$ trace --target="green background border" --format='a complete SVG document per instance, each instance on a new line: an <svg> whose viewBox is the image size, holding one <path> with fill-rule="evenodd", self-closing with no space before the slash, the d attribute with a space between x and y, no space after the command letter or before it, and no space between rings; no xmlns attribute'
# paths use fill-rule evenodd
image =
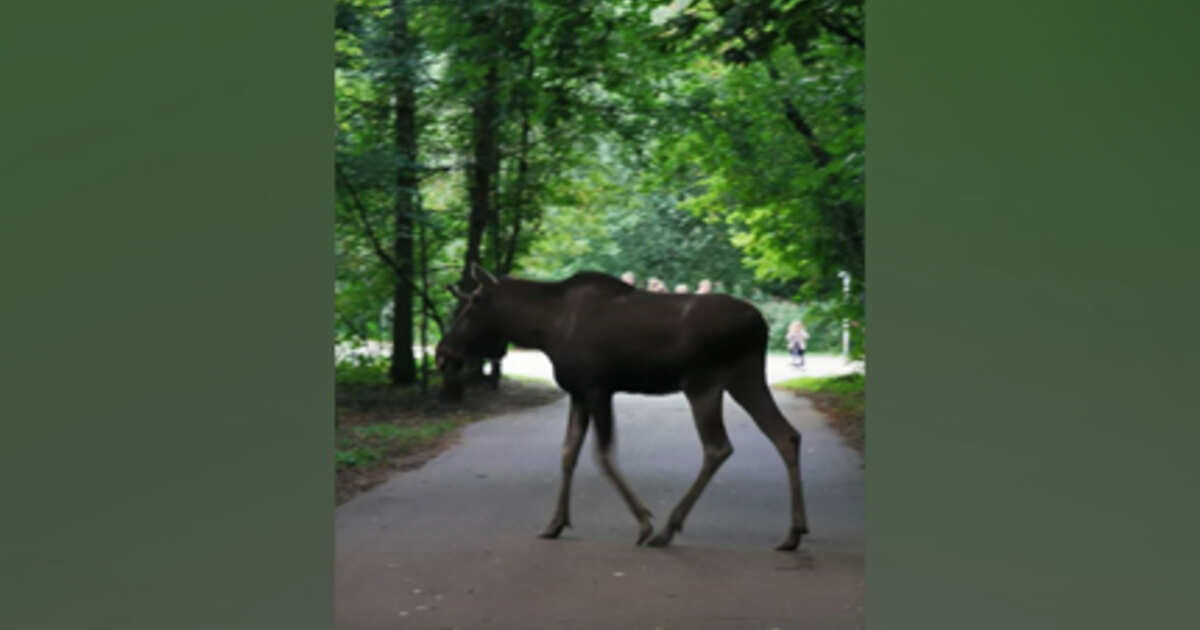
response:
<svg viewBox="0 0 1200 630"><path fill-rule="evenodd" d="M332 616L331 325L331 6L256 0L200 3L8 3L0 20L0 56L6 63L0 167L4 353L0 373L6 399L0 431L0 487L4 501L0 546L0 628L330 628ZM1076 628L1186 627L1196 620L1196 404L1190 400L1195 348L1196 128L1196 4L879 2L869 6L869 266L871 343L868 610L870 628Z"/></svg>
<svg viewBox="0 0 1200 630"><path fill-rule="evenodd" d="M0 438L0 628L250 628L329 629L332 624L332 28L332 3L241 0L215 2L5 3L0 28L4 77L0 180L5 218L0 240L4 271L3 434Z"/></svg>
<svg viewBox="0 0 1200 630"><path fill-rule="evenodd" d="M867 617L871 629L979 629L1189 627L1196 624L1197 443L1197 404L1191 400L1196 348L1197 196L1200 38L1200 5L1193 2L877 2L868 10L868 257L870 342Z"/></svg>

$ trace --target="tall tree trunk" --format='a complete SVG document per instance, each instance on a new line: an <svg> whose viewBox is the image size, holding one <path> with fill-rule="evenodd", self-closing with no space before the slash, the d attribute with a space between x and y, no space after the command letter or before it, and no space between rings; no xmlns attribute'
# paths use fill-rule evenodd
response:
<svg viewBox="0 0 1200 630"><path fill-rule="evenodd" d="M481 262L481 245L485 230L492 219L493 209L491 205L494 178L498 169L498 141L497 134L498 102L498 68L494 62L489 66L481 92L472 107L473 127L473 161L469 186L470 206L467 245L460 287L467 291L474 288L470 273L471 265Z"/></svg>
<svg viewBox="0 0 1200 630"><path fill-rule="evenodd" d="M394 287L393 348L390 370L390 380L393 385L410 384L416 382L416 372L412 354L413 338L413 222L418 181L416 170L418 133L416 119L415 75L411 57L415 54L414 41L408 27L408 9L406 0L392 0L393 17L392 52L397 63L394 79L395 113L395 146L397 154L396 191L394 212L395 232L393 247L396 276Z"/></svg>
<svg viewBox="0 0 1200 630"><path fill-rule="evenodd" d="M487 239L484 258L487 260L486 267L495 273L500 273L501 255L501 238L500 234L502 221L502 214L505 204L501 203L499 192L499 184L502 177L499 163L490 184L492 188L490 195L491 200L489 204L490 210L487 231Z"/></svg>
<svg viewBox="0 0 1200 630"><path fill-rule="evenodd" d="M529 166L528 155L530 148L530 133L532 112L531 101L528 95L524 95L520 104L522 118L520 139L518 144L516 173L512 187L512 193L508 196L511 209L511 229L508 240L500 255L500 260L496 272L502 274L507 274L511 272L515 262L516 252L520 242L521 227L525 206L525 200ZM535 64L533 53L527 53L526 80L532 82Z"/></svg>
<svg viewBox="0 0 1200 630"><path fill-rule="evenodd" d="M465 291L475 290L475 283L471 275L471 269L474 264L481 263L481 247L485 232L491 223L494 210L492 206L493 183L499 167L497 130L498 122L498 67L493 61L489 66L481 89L472 106L473 131L472 138L472 165L470 171L469 193L470 205L468 224L467 244L459 286ZM467 358L458 377L462 382L477 382L485 378L482 370L483 360ZM450 383L448 378L442 395L455 400L461 396L461 383Z"/></svg>

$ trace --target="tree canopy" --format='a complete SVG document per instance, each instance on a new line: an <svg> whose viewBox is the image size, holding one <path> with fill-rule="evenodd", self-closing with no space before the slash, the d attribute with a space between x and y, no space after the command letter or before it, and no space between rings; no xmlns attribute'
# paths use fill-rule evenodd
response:
<svg viewBox="0 0 1200 630"><path fill-rule="evenodd" d="M498 272L555 280L582 269L636 273L640 283L652 276L691 287L705 277L740 295L792 299L829 306L820 316L864 319L863 14L861 1L741 0L720 1L584 0L337 0L335 24L337 331L341 340L393 339L399 346L433 340L454 313L446 283L470 284L466 269L475 260ZM418 377L412 353L394 352L392 382L411 382ZM845 270L855 285L845 299L838 272ZM860 349L863 328L855 328Z"/></svg>

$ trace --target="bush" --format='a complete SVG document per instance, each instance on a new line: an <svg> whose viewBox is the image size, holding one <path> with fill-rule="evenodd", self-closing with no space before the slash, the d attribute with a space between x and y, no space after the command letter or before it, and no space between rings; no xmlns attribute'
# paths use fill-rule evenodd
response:
<svg viewBox="0 0 1200 630"><path fill-rule="evenodd" d="M360 469L369 468L391 457L408 453L425 446L457 427L459 423L453 420L444 420L438 422L415 426L399 426L385 423L339 429L335 454L335 465L338 470L355 468Z"/></svg>
<svg viewBox="0 0 1200 630"><path fill-rule="evenodd" d="M335 451L335 464L337 468L347 468L364 467L369 465L382 459L382 453L377 449L366 447L358 447L350 449Z"/></svg>
<svg viewBox="0 0 1200 630"><path fill-rule="evenodd" d="M343 359L335 364L335 383L345 385L386 385L389 381L389 373L390 361L388 357L364 355L353 355Z"/></svg>

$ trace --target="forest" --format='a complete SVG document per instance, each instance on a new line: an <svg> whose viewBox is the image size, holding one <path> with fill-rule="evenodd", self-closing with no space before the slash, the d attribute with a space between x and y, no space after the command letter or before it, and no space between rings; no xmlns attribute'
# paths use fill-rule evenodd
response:
<svg viewBox="0 0 1200 630"><path fill-rule="evenodd" d="M784 331L791 319L802 319L812 335L811 352L841 352L843 324L849 325L852 355L865 357L864 206L864 25L862 0L597 1L575 0L337 0L335 16L335 339L344 348L379 342L401 348L386 361L387 380L394 386L428 382L431 362L417 349L434 345L452 321L457 301L445 287L473 288L468 268L476 261L494 273L543 280L561 280L580 270L635 274L639 289L651 278L694 292L701 281L760 306L772 328L772 350L784 350Z"/></svg>

